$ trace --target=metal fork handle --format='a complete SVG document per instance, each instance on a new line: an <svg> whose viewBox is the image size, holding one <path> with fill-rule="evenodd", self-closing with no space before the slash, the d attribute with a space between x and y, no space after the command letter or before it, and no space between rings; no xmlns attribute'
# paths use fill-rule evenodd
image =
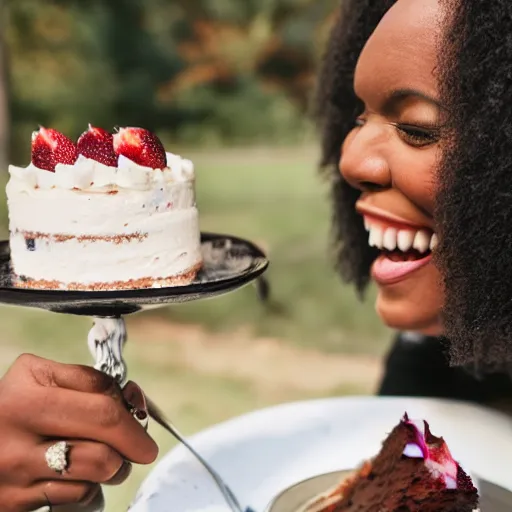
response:
<svg viewBox="0 0 512 512"><path fill-rule="evenodd" d="M236 497L229 487L222 478L210 465L189 443L186 439L174 425L173 423L168 420L160 409L147 397L146 398L149 415L160 425L186 447L203 466L211 476L224 497L232 512L243 512L243 509Z"/></svg>

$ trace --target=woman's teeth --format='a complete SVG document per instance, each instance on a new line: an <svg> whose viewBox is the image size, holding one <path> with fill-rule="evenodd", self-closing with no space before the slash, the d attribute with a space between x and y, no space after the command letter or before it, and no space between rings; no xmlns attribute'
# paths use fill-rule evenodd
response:
<svg viewBox="0 0 512 512"><path fill-rule="evenodd" d="M365 226L369 234L369 245L382 250L392 251L399 250L403 252L407 252L411 250L415 250L422 254L434 250L438 242L437 234L421 229L416 230L412 229L399 229L392 227L385 227L369 223L365 218Z"/></svg>

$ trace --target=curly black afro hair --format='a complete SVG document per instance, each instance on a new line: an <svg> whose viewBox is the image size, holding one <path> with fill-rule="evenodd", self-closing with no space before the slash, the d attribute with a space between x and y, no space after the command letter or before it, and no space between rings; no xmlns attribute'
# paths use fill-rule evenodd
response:
<svg viewBox="0 0 512 512"><path fill-rule="evenodd" d="M451 364L470 367L477 373L512 370L512 2L508 0L485 2L478 0L440 0L447 11L447 23L440 45L438 70L441 98L451 112L443 156L438 172L439 189L436 197L435 220L441 242L436 252L436 263L442 273L445 287L445 305L442 312L446 338L450 341ZM345 281L353 283L362 295L369 281L369 269L376 253L367 245L367 236L362 221L353 208L360 193L344 182L337 168L343 140L352 127L360 107L352 89L354 68L360 52L379 21L396 0L344 0L337 23L333 29L318 87L317 113L323 135L322 167L325 175L331 180L334 210L333 231L338 268Z"/></svg>

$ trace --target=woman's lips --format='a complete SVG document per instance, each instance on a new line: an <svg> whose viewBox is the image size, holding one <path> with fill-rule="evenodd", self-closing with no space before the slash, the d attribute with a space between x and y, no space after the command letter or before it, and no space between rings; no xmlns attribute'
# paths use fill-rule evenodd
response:
<svg viewBox="0 0 512 512"><path fill-rule="evenodd" d="M369 204L363 201L359 201L356 206L358 212L364 216L365 227L369 233L369 245L383 251L373 263L371 271L373 279L379 284L393 284L407 277L412 273L431 262L432 252L438 244L437 236L431 228L407 218Z"/></svg>
<svg viewBox="0 0 512 512"><path fill-rule="evenodd" d="M355 208L357 212L366 218L367 217L379 219L399 227L408 227L414 229L426 228L432 231L431 224L433 223L425 215L411 208L410 215L406 216L402 213L396 213L390 209L380 207L368 202L368 200L361 199L356 202ZM390 208L394 203L387 200L386 204L389 203Z"/></svg>
<svg viewBox="0 0 512 512"><path fill-rule="evenodd" d="M412 273L430 263L432 257L431 253L422 258L410 261L393 261L384 253L377 257L371 268L371 273L374 280L379 284L393 284L400 281L408 276Z"/></svg>

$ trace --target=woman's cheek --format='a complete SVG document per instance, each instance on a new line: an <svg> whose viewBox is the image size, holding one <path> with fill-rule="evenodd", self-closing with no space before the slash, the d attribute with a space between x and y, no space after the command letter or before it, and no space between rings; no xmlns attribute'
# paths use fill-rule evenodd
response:
<svg viewBox="0 0 512 512"><path fill-rule="evenodd" d="M415 154L408 156L408 158L403 158L401 163L394 165L391 162L391 171L394 187L401 191L404 195L425 212L431 215L433 214L436 185L437 180L436 171L437 166L436 150L414 150Z"/></svg>

